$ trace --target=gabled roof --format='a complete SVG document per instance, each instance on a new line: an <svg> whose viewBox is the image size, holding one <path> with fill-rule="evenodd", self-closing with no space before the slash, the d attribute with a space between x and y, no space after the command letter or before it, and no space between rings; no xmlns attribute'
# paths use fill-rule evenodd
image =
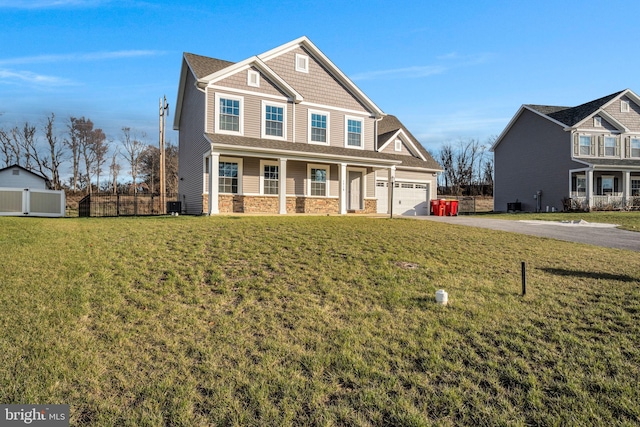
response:
<svg viewBox="0 0 640 427"><path fill-rule="evenodd" d="M197 79L201 79L216 72L234 64L233 62L208 57L184 52L184 59L196 78Z"/></svg>
<svg viewBox="0 0 640 427"><path fill-rule="evenodd" d="M430 154L399 120L398 118L392 115L385 115L378 123L378 127L377 131L378 135L378 146L376 149L379 151L384 149L389 143L397 138L401 134L413 149L416 155L426 162L428 168L439 170L443 170L441 167Z"/></svg>
<svg viewBox="0 0 640 427"><path fill-rule="evenodd" d="M50 182L48 178L38 173L31 170L25 168L17 164L14 164L0 169L0 172L17 168L23 171L42 179L49 185Z"/></svg>
<svg viewBox="0 0 640 427"><path fill-rule="evenodd" d="M497 139L490 150L494 150L523 112L527 110L545 118L550 121L569 130L577 128L587 120L596 115L601 115L614 126L623 131L627 129L618 121L606 112L604 109L616 100L626 96L630 98L640 106L640 98L631 89L626 89L574 107L568 107L528 104L523 104Z"/></svg>

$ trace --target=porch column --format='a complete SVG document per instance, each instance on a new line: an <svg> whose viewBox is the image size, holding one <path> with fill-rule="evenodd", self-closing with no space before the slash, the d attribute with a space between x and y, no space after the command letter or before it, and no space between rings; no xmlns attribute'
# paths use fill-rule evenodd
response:
<svg viewBox="0 0 640 427"><path fill-rule="evenodd" d="M585 172L586 176L586 190L587 204L590 209L592 208L594 204L594 200L593 199L594 194L593 187L594 189L593 176L593 171L594 170L590 169Z"/></svg>
<svg viewBox="0 0 640 427"><path fill-rule="evenodd" d="M623 201L623 206L627 206L629 204L630 190L630 171L624 171L622 175L622 179Z"/></svg>
<svg viewBox="0 0 640 427"><path fill-rule="evenodd" d="M347 208L346 197L347 193L346 189L347 173L347 163L340 163L339 182L339 194L340 214L347 214Z"/></svg>
<svg viewBox="0 0 640 427"><path fill-rule="evenodd" d="M388 212L391 216L393 213L393 197L395 181L395 177L396 167L392 166L388 171Z"/></svg>
<svg viewBox="0 0 640 427"><path fill-rule="evenodd" d="M279 179L278 185L279 187L279 214L287 214L287 200L286 196L287 190L286 180L287 174L287 158L281 158L280 160L278 173Z"/></svg>
<svg viewBox="0 0 640 427"><path fill-rule="evenodd" d="M219 160L220 156L219 153L215 153L211 152L209 164L210 164L209 175L209 184L208 207L208 215L213 215L219 213L218 199L219 193Z"/></svg>

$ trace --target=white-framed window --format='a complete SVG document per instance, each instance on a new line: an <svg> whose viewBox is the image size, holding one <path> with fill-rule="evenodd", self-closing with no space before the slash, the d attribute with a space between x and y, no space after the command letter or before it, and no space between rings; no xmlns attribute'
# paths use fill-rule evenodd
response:
<svg viewBox="0 0 640 427"><path fill-rule="evenodd" d="M640 157L640 138L631 138L630 141L630 146L629 144L630 151L629 153L630 157Z"/></svg>
<svg viewBox="0 0 640 427"><path fill-rule="evenodd" d="M287 108L286 104L262 100L262 137L265 138L286 140L286 114Z"/></svg>
<svg viewBox="0 0 640 427"><path fill-rule="evenodd" d="M309 110L308 115L308 139L309 143L329 145L329 113L319 111Z"/></svg>
<svg viewBox="0 0 640 427"><path fill-rule="evenodd" d="M617 151L617 138L614 136L606 136L605 135L604 140L603 149L604 147L603 155L606 156L611 157L616 156L618 155Z"/></svg>
<svg viewBox="0 0 640 427"><path fill-rule="evenodd" d="M275 195L279 194L279 166L278 162L274 161L264 160L260 160L261 179L260 177L261 185L261 194L266 195Z"/></svg>
<svg viewBox="0 0 640 427"><path fill-rule="evenodd" d="M578 152L580 156L588 156L592 155L592 137L589 135L580 135L579 138L579 152Z"/></svg>
<svg viewBox="0 0 640 427"><path fill-rule="evenodd" d="M398 152L402 151L402 141L400 139L396 139L394 143L395 151Z"/></svg>
<svg viewBox="0 0 640 427"><path fill-rule="evenodd" d="M243 104L244 98L240 96L216 93L215 98L215 111L216 123L215 127L216 133L243 135Z"/></svg>
<svg viewBox="0 0 640 427"><path fill-rule="evenodd" d="M640 179L631 179L631 196L638 197L636 196L640 196Z"/></svg>
<svg viewBox="0 0 640 427"><path fill-rule="evenodd" d="M260 87L260 74L259 72L255 70L249 69L247 73L247 85L251 87Z"/></svg>
<svg viewBox="0 0 640 427"><path fill-rule="evenodd" d="M305 55L300 54L296 54L295 57L295 70L299 72L309 73L309 57Z"/></svg>
<svg viewBox="0 0 640 427"><path fill-rule="evenodd" d="M594 127L602 127L602 121L601 117L597 116L593 118L593 123Z"/></svg>
<svg viewBox="0 0 640 427"><path fill-rule="evenodd" d="M357 118L353 117L345 116L345 146L348 148L363 148L363 140L364 122L362 118Z"/></svg>
<svg viewBox="0 0 640 427"><path fill-rule="evenodd" d="M629 112L630 110L630 108L629 101L625 100L621 100L621 105L620 103L621 111L622 112Z"/></svg>
<svg viewBox="0 0 640 427"><path fill-rule="evenodd" d="M241 194L242 159L234 158L220 157L218 172L219 181L218 183L219 193L234 194Z"/></svg>
<svg viewBox="0 0 640 427"><path fill-rule="evenodd" d="M611 195L614 191L614 177L612 176L602 176L601 181L601 194L604 195Z"/></svg>
<svg viewBox="0 0 640 427"><path fill-rule="evenodd" d="M308 196L320 196L324 197L329 195L329 166L325 165L318 165L308 164Z"/></svg>

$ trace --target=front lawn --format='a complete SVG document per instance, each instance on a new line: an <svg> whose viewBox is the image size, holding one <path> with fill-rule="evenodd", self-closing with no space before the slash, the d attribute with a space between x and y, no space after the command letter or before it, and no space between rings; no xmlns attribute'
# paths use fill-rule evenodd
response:
<svg viewBox="0 0 640 427"><path fill-rule="evenodd" d="M630 425L640 423L640 258L637 253L428 221L355 217L178 217L153 218L69 219L0 218L0 403L71 404L71 425L189 426L200 425ZM520 295L520 261L528 262L528 295ZM443 287L449 294L449 307L436 306L434 292Z"/></svg>

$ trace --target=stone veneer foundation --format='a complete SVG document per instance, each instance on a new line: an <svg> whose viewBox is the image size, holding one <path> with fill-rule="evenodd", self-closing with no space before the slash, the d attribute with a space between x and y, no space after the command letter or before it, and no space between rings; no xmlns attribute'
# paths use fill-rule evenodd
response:
<svg viewBox="0 0 640 427"><path fill-rule="evenodd" d="M231 195L224 194L218 196L218 207L220 213L262 213L279 214L279 197L275 196L253 196ZM339 199L335 198L313 197L287 197L287 213L333 214L339 214ZM377 200L373 199L364 199L365 209L357 213L376 213L377 209ZM202 195L203 203L203 213L208 213L208 194Z"/></svg>

